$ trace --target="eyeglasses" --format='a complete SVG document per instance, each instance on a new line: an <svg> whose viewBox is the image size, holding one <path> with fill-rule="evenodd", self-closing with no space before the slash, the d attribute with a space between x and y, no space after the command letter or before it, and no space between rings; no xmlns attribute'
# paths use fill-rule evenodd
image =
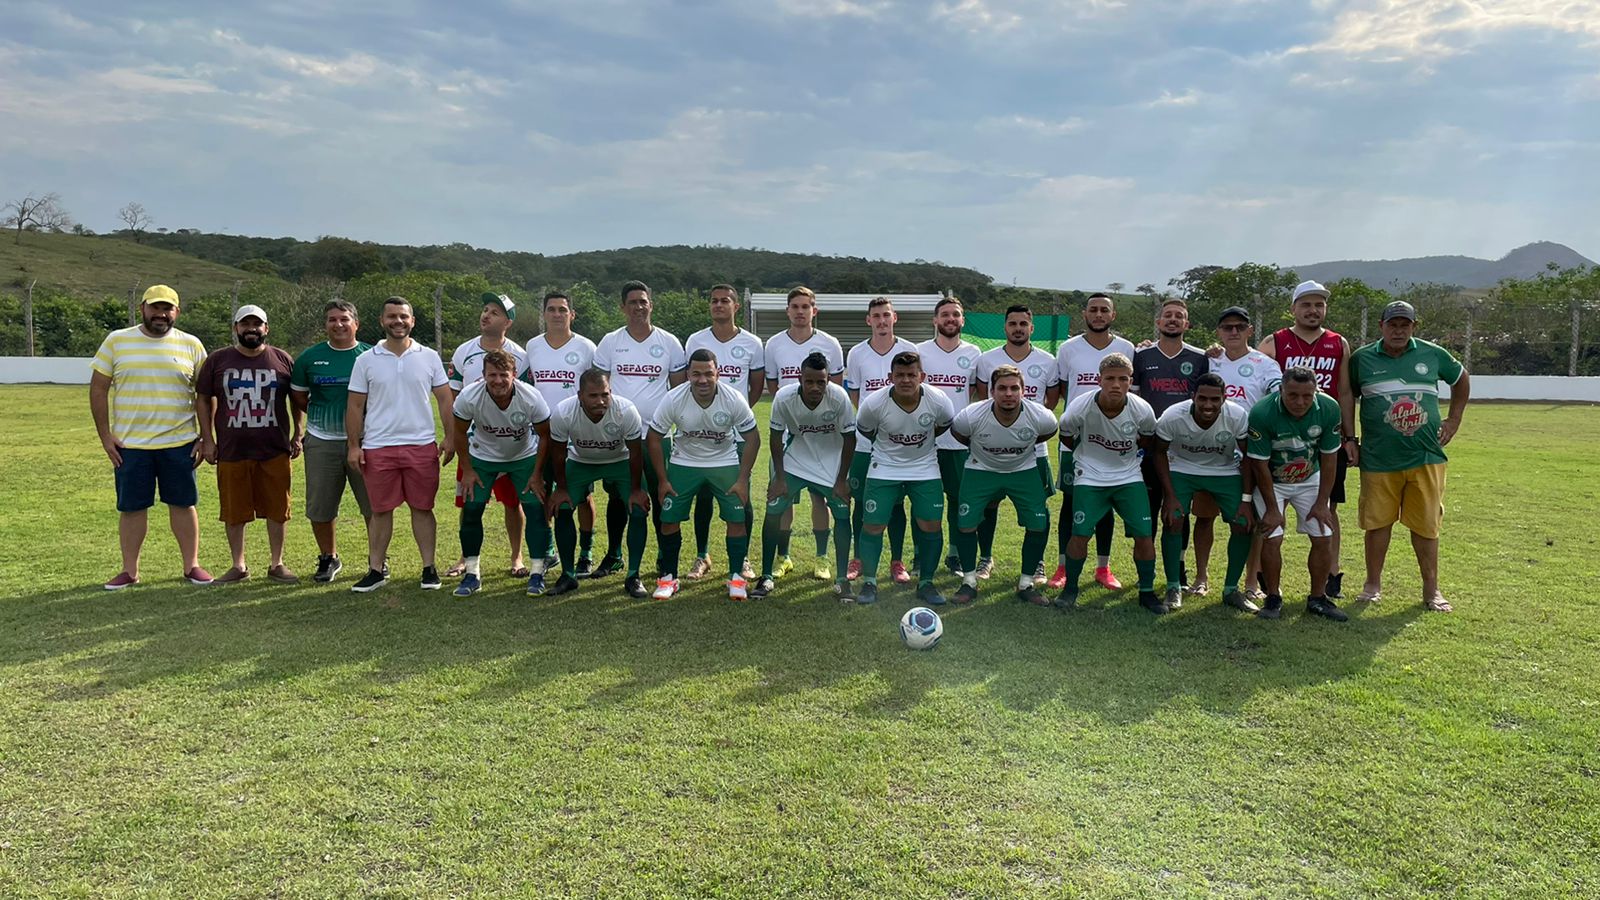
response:
<svg viewBox="0 0 1600 900"><path fill-rule="evenodd" d="M1226 324L1218 326L1218 332L1226 332L1243 331L1251 327L1247 324Z"/></svg>

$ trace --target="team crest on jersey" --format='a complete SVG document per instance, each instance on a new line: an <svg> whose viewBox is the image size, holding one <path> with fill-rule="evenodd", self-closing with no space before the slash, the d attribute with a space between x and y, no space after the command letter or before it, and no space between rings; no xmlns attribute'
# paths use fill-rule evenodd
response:
<svg viewBox="0 0 1600 900"><path fill-rule="evenodd" d="M512 423L520 428L526 426L529 421L529 416L521 410L517 410L510 413L508 417Z"/></svg>
<svg viewBox="0 0 1600 900"><path fill-rule="evenodd" d="M1250 377L1254 371L1254 366L1247 363L1240 366L1238 370L1240 377Z"/></svg>
<svg viewBox="0 0 1600 900"><path fill-rule="evenodd" d="M1426 363L1422 363L1418 362L1414 367L1417 374L1422 375L1428 374L1428 367Z"/></svg>
<svg viewBox="0 0 1600 900"><path fill-rule="evenodd" d="M577 365L580 359L580 355L575 351L569 351L564 357L564 361L569 365Z"/></svg>
<svg viewBox="0 0 1600 900"><path fill-rule="evenodd" d="M1192 374L1194 370L1194 365L1190 362L1186 361L1180 364L1180 371L1184 376L1188 376Z"/></svg>
<svg viewBox="0 0 1600 900"><path fill-rule="evenodd" d="M1313 439L1320 437L1323 432L1322 426L1312 425L1307 430L1307 436Z"/></svg>
<svg viewBox="0 0 1600 900"><path fill-rule="evenodd" d="M1036 379L1041 378L1044 374L1044 368L1038 364L1030 365L1027 371L1030 378Z"/></svg>
<svg viewBox="0 0 1600 900"><path fill-rule="evenodd" d="M744 359L749 355L747 349L742 346L734 346L729 353L734 359Z"/></svg>
<svg viewBox="0 0 1600 900"><path fill-rule="evenodd" d="M933 414L925 412L918 417L918 422L921 427L926 428L933 424L934 420Z"/></svg>
<svg viewBox="0 0 1600 900"><path fill-rule="evenodd" d="M1118 430L1124 435L1131 435L1136 429L1136 424L1132 420L1118 424Z"/></svg>
<svg viewBox="0 0 1600 900"><path fill-rule="evenodd" d="M830 409L821 413L820 418L823 422L829 423L833 422L837 419L838 415L837 411Z"/></svg>
<svg viewBox="0 0 1600 900"><path fill-rule="evenodd" d="M973 360L965 355L957 359L958 368L967 369L973 365Z"/></svg>
<svg viewBox="0 0 1600 900"><path fill-rule="evenodd" d="M603 427L603 431L609 436L614 438L621 433L622 429L621 423L613 422L607 422Z"/></svg>
<svg viewBox="0 0 1600 900"><path fill-rule="evenodd" d="M649 353L652 357L659 358L665 355L665 348L658 344L651 346Z"/></svg>
<svg viewBox="0 0 1600 900"><path fill-rule="evenodd" d="M731 421L731 416L727 413L723 411L718 411L713 414L712 419L713 423L719 428L728 426Z"/></svg>
<svg viewBox="0 0 1600 900"><path fill-rule="evenodd" d="M1384 416L1384 421L1397 431L1408 437L1413 435L1427 423L1427 414L1418 397L1404 396L1395 400Z"/></svg>

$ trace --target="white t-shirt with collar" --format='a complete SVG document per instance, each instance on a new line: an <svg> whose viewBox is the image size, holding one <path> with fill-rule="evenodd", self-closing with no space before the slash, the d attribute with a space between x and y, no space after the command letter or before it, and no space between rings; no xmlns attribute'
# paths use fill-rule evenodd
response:
<svg viewBox="0 0 1600 900"><path fill-rule="evenodd" d="M433 390L449 383L441 358L437 351L413 340L400 357L389 351L382 341L356 358L347 390L367 395L361 446L365 449L433 444L437 439L433 407Z"/></svg>

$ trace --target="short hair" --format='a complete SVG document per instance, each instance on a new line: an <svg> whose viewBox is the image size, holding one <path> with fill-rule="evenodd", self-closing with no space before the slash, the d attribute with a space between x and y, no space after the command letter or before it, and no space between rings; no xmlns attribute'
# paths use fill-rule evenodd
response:
<svg viewBox="0 0 1600 900"><path fill-rule="evenodd" d="M1108 293L1096 291L1087 296L1084 301L1084 308L1091 302L1097 299L1101 299L1105 300L1114 307L1114 300Z"/></svg>
<svg viewBox="0 0 1600 900"><path fill-rule="evenodd" d="M502 348L486 352L481 360L484 368L494 368L501 371L508 371L515 375L518 366L514 357Z"/></svg>
<svg viewBox="0 0 1600 900"><path fill-rule="evenodd" d="M625 301L630 293L637 291L642 291L648 296L652 294L648 285L641 281L637 280L631 280L622 284L620 298Z"/></svg>
<svg viewBox="0 0 1600 900"><path fill-rule="evenodd" d="M738 291L733 285L725 283L718 283L713 285L708 293L713 293L719 290L725 290L735 295L734 298L738 300Z"/></svg>
<svg viewBox="0 0 1600 900"><path fill-rule="evenodd" d="M395 305L403 305L411 309L412 305L407 299L402 296L397 295L393 295L386 298L381 306L385 307Z"/></svg>
<svg viewBox="0 0 1600 900"><path fill-rule="evenodd" d="M809 288L804 286L797 286L789 291L786 298L786 302L791 301L798 296L802 296L810 298L815 305L816 299L815 292Z"/></svg>
<svg viewBox="0 0 1600 900"><path fill-rule="evenodd" d="M962 304L957 296L952 295L943 298L937 302L934 308L935 316L943 307L953 304L961 308Z"/></svg>
<svg viewBox="0 0 1600 900"><path fill-rule="evenodd" d="M921 367L921 361L920 354L915 351L906 350L896 354L892 359L891 368L907 367L914 366Z"/></svg>
<svg viewBox="0 0 1600 900"><path fill-rule="evenodd" d="M1196 393L1200 387L1216 387L1226 392L1226 383L1220 375L1214 372L1206 372L1197 377L1195 384Z"/></svg>
<svg viewBox="0 0 1600 900"><path fill-rule="evenodd" d="M545 294L543 300L543 308L548 308L550 301L558 299L567 301L568 306L571 307L572 303L570 297L562 291L552 290Z"/></svg>
<svg viewBox="0 0 1600 900"><path fill-rule="evenodd" d="M1297 365L1286 368L1283 372L1282 382L1305 383L1316 384L1316 372L1309 366Z"/></svg>
<svg viewBox="0 0 1600 900"><path fill-rule="evenodd" d="M802 361L801 368L827 372L829 365L829 361L826 355L820 351L813 351Z"/></svg>
<svg viewBox="0 0 1600 900"><path fill-rule="evenodd" d="M1131 372L1133 368L1132 362L1128 356L1120 352L1113 352L1102 358L1098 367L1098 372L1103 373L1111 369L1126 369Z"/></svg>
<svg viewBox="0 0 1600 900"><path fill-rule="evenodd" d="M591 367L583 372L578 379L578 390L580 393L588 388L596 382L609 382L609 373L602 369Z"/></svg>
<svg viewBox="0 0 1600 900"><path fill-rule="evenodd" d="M1011 314L1018 313L1025 314L1032 318L1032 312L1030 307L1025 304L1013 304L1006 309L1004 318L1008 319Z"/></svg>
<svg viewBox="0 0 1600 900"><path fill-rule="evenodd" d="M327 313L339 310L346 312L353 319L359 321L359 314L356 305L348 300L340 299L335 299L328 302L324 308L324 312L325 318Z"/></svg>
<svg viewBox="0 0 1600 900"><path fill-rule="evenodd" d="M1004 364L997 367L991 375L989 382L991 389L1002 377L1014 377L1021 381L1023 377L1021 371L1016 365Z"/></svg>
<svg viewBox="0 0 1600 900"><path fill-rule="evenodd" d="M715 353L708 348L702 347L694 351L689 357L689 362L706 362L716 366L717 360Z"/></svg>
<svg viewBox="0 0 1600 900"><path fill-rule="evenodd" d="M1168 307L1175 306L1182 308L1187 314L1188 308L1186 303L1183 299L1175 297L1168 297L1161 302L1158 308L1158 312L1163 311Z"/></svg>
<svg viewBox="0 0 1600 900"><path fill-rule="evenodd" d="M868 312L881 306L890 306L892 309L892 302L887 296L879 296L869 301L868 308Z"/></svg>

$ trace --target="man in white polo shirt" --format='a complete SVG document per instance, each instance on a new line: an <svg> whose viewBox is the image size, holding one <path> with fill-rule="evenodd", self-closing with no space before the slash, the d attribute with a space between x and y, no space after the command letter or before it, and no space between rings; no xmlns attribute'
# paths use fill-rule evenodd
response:
<svg viewBox="0 0 1600 900"><path fill-rule="evenodd" d="M393 512L403 503L411 508L412 529L423 564L421 588L435 591L443 585L435 568L436 524L433 508L439 485L439 467L454 458L452 434L446 430L442 445L436 442L436 429L428 395L434 396L442 422L451 422L453 398L440 354L410 338L414 323L412 307L403 297L392 296L385 301L380 319L385 339L357 358L349 381L346 417L350 463L363 473L373 513L368 529L369 571L351 587L355 592L372 592L388 582L386 557L393 530Z"/></svg>

